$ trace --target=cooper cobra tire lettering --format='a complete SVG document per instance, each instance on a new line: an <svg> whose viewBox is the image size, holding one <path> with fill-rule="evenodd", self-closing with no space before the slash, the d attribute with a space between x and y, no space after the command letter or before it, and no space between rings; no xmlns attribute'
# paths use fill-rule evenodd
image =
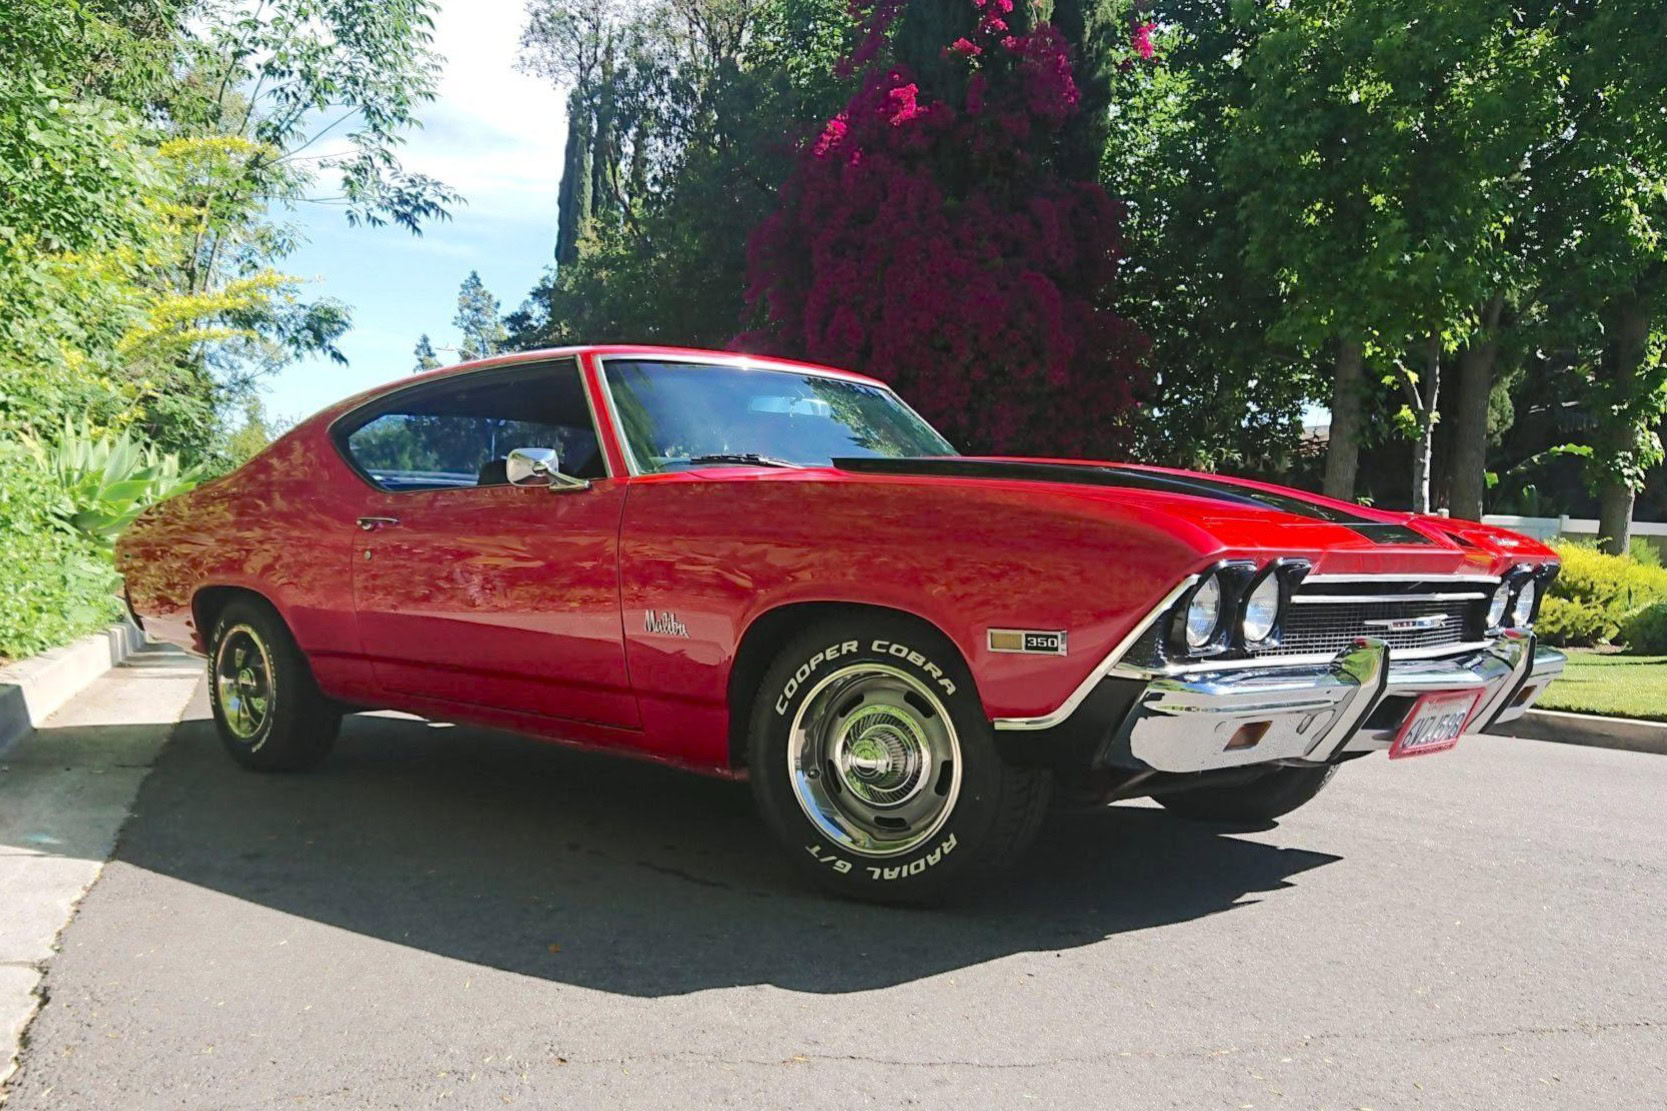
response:
<svg viewBox="0 0 1667 1111"><path fill-rule="evenodd" d="M793 696L808 678L824 663L846 654L855 653L859 647L859 641L849 640L833 644L814 654L796 670L785 686L774 707L777 715L785 715Z"/></svg>
<svg viewBox="0 0 1667 1111"><path fill-rule="evenodd" d="M906 645L877 638L871 645L871 650L877 653L886 654L904 660L925 671L947 695L953 695L957 689L955 683L945 674L944 669L919 652Z"/></svg>

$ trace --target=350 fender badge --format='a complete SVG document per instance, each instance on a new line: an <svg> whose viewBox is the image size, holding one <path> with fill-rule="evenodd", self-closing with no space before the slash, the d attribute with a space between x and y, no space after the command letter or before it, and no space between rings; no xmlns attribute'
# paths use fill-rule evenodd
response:
<svg viewBox="0 0 1667 1111"><path fill-rule="evenodd" d="M1030 654L1065 655L1067 651L1067 636L1064 630L1033 630L992 628L987 630L988 646L991 652Z"/></svg>
<svg viewBox="0 0 1667 1111"><path fill-rule="evenodd" d="M658 613L652 609L644 611L644 631L649 634L688 638L689 634L684 623L677 618L676 614L670 611L662 611Z"/></svg>

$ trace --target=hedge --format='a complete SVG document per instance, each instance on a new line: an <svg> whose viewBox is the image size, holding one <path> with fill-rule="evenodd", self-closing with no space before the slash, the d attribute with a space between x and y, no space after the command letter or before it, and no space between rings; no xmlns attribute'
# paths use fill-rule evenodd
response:
<svg viewBox="0 0 1667 1111"><path fill-rule="evenodd" d="M1558 542L1553 545L1563 566L1543 605L1535 632L1551 644L1585 646L1613 641L1622 636L1623 626L1634 613L1667 599L1667 568L1648 565L1628 556L1610 556L1582 543Z"/></svg>

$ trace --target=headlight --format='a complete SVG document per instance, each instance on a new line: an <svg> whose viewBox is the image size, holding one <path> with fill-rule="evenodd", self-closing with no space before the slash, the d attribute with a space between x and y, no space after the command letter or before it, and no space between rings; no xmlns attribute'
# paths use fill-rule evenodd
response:
<svg viewBox="0 0 1667 1111"><path fill-rule="evenodd" d="M1536 598L1536 585L1533 579L1527 579L1521 587L1512 610L1512 619L1515 626L1521 628L1528 627L1532 620Z"/></svg>
<svg viewBox="0 0 1667 1111"><path fill-rule="evenodd" d="M1509 601L1510 590L1507 584L1501 583L1492 596L1489 606L1486 625L1487 629L1496 629L1502 626Z"/></svg>
<svg viewBox="0 0 1667 1111"><path fill-rule="evenodd" d="M1185 616L1185 639L1188 647L1196 650L1207 646L1214 637L1220 619L1222 592L1219 576L1211 575L1194 591Z"/></svg>
<svg viewBox="0 0 1667 1111"><path fill-rule="evenodd" d="M1263 641L1271 635L1279 618L1281 589L1277 574L1266 574L1246 600L1241 627L1245 642L1252 643Z"/></svg>

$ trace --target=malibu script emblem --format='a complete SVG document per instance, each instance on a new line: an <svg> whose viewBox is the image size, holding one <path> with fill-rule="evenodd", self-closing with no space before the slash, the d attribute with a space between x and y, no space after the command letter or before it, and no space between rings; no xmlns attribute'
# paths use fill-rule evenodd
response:
<svg viewBox="0 0 1667 1111"><path fill-rule="evenodd" d="M689 634L686 627L672 611L662 611L657 613L653 610L644 610L644 630L649 634L688 638Z"/></svg>

